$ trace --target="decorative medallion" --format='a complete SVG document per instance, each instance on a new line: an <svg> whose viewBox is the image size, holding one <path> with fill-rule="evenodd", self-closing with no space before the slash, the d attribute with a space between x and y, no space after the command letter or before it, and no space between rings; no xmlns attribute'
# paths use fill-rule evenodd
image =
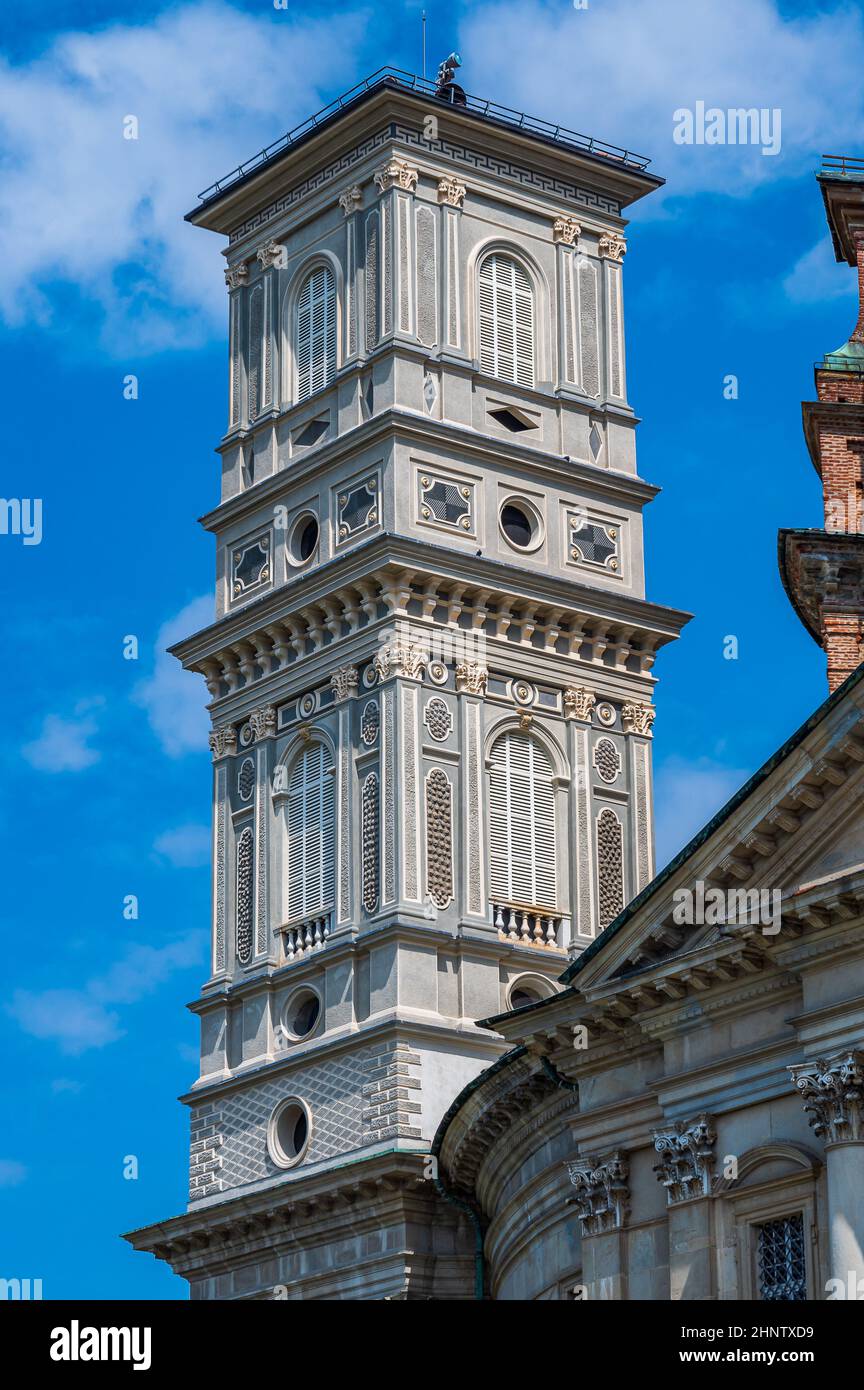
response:
<svg viewBox="0 0 864 1390"><path fill-rule="evenodd" d="M594 766L603 781L610 784L616 782L621 770L621 758L615 745L610 739L604 738L598 741L594 748L593 757Z"/></svg>
<svg viewBox="0 0 864 1390"><path fill-rule="evenodd" d="M379 892L378 812L379 800L379 788L377 772L368 773L363 783L361 794L361 844L362 866L362 898L364 907L369 914L377 911Z"/></svg>
<svg viewBox="0 0 864 1390"><path fill-rule="evenodd" d="M420 480L420 514L422 519L452 528L460 528L467 531L472 530L472 488L466 484L457 484L444 479L422 476Z"/></svg>
<svg viewBox="0 0 864 1390"><path fill-rule="evenodd" d="M245 802L251 799L255 781L255 766L252 758L245 758L240 765L237 777L237 788L240 799Z"/></svg>
<svg viewBox="0 0 864 1390"><path fill-rule="evenodd" d="M596 706L596 713L599 721L606 726L610 726L614 725L616 718L615 710L613 706L606 701Z"/></svg>
<svg viewBox="0 0 864 1390"><path fill-rule="evenodd" d="M269 583L271 573L270 568L271 542L269 531L234 550L232 557L232 597L245 596L263 588Z"/></svg>
<svg viewBox="0 0 864 1390"><path fill-rule="evenodd" d="M369 700L365 706L361 715L360 728L360 734L363 745L372 746L378 739L380 727L380 710L377 700Z"/></svg>
<svg viewBox="0 0 864 1390"><path fill-rule="evenodd" d="M252 948L253 898L253 834L251 828L247 826L240 835L237 842L236 903L236 929L237 957L241 964L246 964L251 958Z"/></svg>
<svg viewBox="0 0 864 1390"><path fill-rule="evenodd" d="M429 663L427 670L427 674L431 682L438 685L446 684L448 677L448 668L444 662L438 660L434 660Z"/></svg>
<svg viewBox="0 0 864 1390"><path fill-rule="evenodd" d="M445 700L437 696L430 699L426 704L423 715L423 721L427 728L431 737L437 741L444 741L449 735L453 726L453 716Z"/></svg>
<svg viewBox="0 0 864 1390"><path fill-rule="evenodd" d="M438 908L445 908L453 898L452 804L452 787L448 777L441 769L433 769L425 779L427 852L427 886L429 895Z"/></svg>
<svg viewBox="0 0 864 1390"><path fill-rule="evenodd" d="M377 524L378 515L377 478L371 477L361 484L343 493L338 496L338 534L340 540L350 539Z"/></svg>
<svg viewBox="0 0 864 1390"><path fill-rule="evenodd" d="M623 884L623 827L614 811L607 807L602 810L597 819L597 851L599 906L599 920L602 931L620 914L624 907Z"/></svg>

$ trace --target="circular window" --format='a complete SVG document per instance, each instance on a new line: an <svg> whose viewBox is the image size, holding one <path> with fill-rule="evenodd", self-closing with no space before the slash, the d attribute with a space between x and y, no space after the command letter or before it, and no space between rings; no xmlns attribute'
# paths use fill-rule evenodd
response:
<svg viewBox="0 0 864 1390"><path fill-rule="evenodd" d="M317 550L320 536L320 529L317 517L310 513L305 513L295 521L291 531L288 546L288 561L295 566L301 566L305 564L313 557Z"/></svg>
<svg viewBox="0 0 864 1390"><path fill-rule="evenodd" d="M308 1106L295 1096L280 1103L273 1112L269 1123L267 1140L269 1153L274 1163L281 1168L292 1167L301 1161L307 1151L311 1135L311 1116Z"/></svg>
<svg viewBox="0 0 864 1390"><path fill-rule="evenodd" d="M305 1038L312 1033L319 1021L321 1013L321 1004L319 996L311 989L306 988L298 991L291 997L285 1011L285 1028L289 1035L295 1039Z"/></svg>
<svg viewBox="0 0 864 1390"><path fill-rule="evenodd" d="M541 996L532 989L523 987L518 987L510 993L510 1007L514 1010L519 1009L538 1002Z"/></svg>
<svg viewBox="0 0 864 1390"><path fill-rule="evenodd" d="M520 1009L537 1003L550 997L555 991L551 989L548 981L539 976L523 976L513 981L508 991L508 1007L512 1010Z"/></svg>
<svg viewBox="0 0 864 1390"><path fill-rule="evenodd" d="M536 549L543 540L542 518L532 503L520 498L507 499L501 508L499 516L500 529L506 539L514 548L525 551Z"/></svg>

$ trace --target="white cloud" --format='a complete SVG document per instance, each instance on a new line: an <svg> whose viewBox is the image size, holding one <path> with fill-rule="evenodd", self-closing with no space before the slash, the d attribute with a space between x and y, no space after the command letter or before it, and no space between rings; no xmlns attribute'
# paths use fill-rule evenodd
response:
<svg viewBox="0 0 864 1390"><path fill-rule="evenodd" d="M22 1163L13 1160L0 1159L0 1188L17 1186L26 1179L28 1170Z"/></svg>
<svg viewBox="0 0 864 1390"><path fill-rule="evenodd" d="M188 604L159 630L156 640L156 657L153 675L137 687L133 699L147 711L150 724L167 755L176 758L186 753L206 751L209 722L205 707L208 698L204 681L200 675L185 671L177 660L166 651L167 647L215 621L213 596L202 596Z"/></svg>
<svg viewBox="0 0 864 1390"><path fill-rule="evenodd" d="M812 14L782 14L776 0L717 0L709 4L688 0L603 0L581 11L562 0L493 0L473 6L460 29L460 47L467 56L463 80L468 90L603 140L650 155L658 173L669 178L672 195L706 192L744 194L766 182L810 170L823 151L858 150L864 94L860 76L864 62L864 20L858 7L841 3ZM717 108L779 108L782 113L782 151L775 158L741 145L684 146L673 143L673 113L680 108L695 109L698 100ZM646 211L659 201L655 194L646 202Z"/></svg>
<svg viewBox="0 0 864 1390"><path fill-rule="evenodd" d="M716 813L746 781L750 774L744 770L719 764L706 757L689 763L685 758L674 756L662 760L656 767L654 785L656 860L658 870L663 868Z"/></svg>
<svg viewBox="0 0 864 1390"><path fill-rule="evenodd" d="M206 865L210 859L211 842L209 827L199 824L188 824L164 831L154 842L155 853L166 859L175 867L184 868L194 868Z"/></svg>
<svg viewBox="0 0 864 1390"><path fill-rule="evenodd" d="M788 298L797 303L822 303L830 299L844 297L849 300L851 312L855 303L855 280L846 263L836 261L830 237L826 235L798 260L783 282L783 288Z"/></svg>
<svg viewBox="0 0 864 1390"><path fill-rule="evenodd" d="M56 989L41 991L17 990L6 1008L25 1033L39 1039L56 1041L64 1053L73 1055L114 1042L124 1035L119 1014L109 1005L132 1004L151 993L176 970L188 968L201 960L207 934L199 929L161 947L134 945L102 975L92 978L82 989Z"/></svg>
<svg viewBox="0 0 864 1390"><path fill-rule="evenodd" d="M220 270L221 240L182 221L201 189L317 110L349 78L363 19L342 9L329 20L310 20L283 13L256 17L216 0L172 9L140 25L124 24L61 36L46 54L17 65L0 60L0 142L6 151L0 188L0 258L4 267L0 312L11 323L34 317L49 323L53 314L52 287L69 281L105 312L105 343L119 356L202 341L225 328L225 292ZM138 140L123 139L123 121L130 114L139 120Z"/></svg>
<svg viewBox="0 0 864 1390"><path fill-rule="evenodd" d="M100 759L100 752L90 746L89 741L99 730L92 711L104 703L100 697L78 703L71 718L49 713L44 719L39 737L22 747L22 756L37 770L50 773L77 772L91 766Z"/></svg>

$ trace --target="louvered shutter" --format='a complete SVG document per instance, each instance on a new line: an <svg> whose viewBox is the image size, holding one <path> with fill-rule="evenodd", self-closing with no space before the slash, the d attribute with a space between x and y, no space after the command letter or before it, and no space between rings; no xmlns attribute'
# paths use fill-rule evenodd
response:
<svg viewBox="0 0 864 1390"><path fill-rule="evenodd" d="M297 394L298 400L303 400L323 389L334 376L336 369L336 299L334 277L328 267L319 267L308 276L301 291L297 308L296 350L298 383Z"/></svg>
<svg viewBox="0 0 864 1390"><path fill-rule="evenodd" d="M335 880L335 823L333 778L326 749L322 744L315 744L305 750L295 761L288 787L288 916L291 921L319 913L332 906Z"/></svg>
<svg viewBox="0 0 864 1390"><path fill-rule="evenodd" d="M480 368L487 374L525 386L534 386L534 306L531 282L523 267L511 257L493 253L482 262L479 277Z"/></svg>
<svg viewBox="0 0 864 1390"><path fill-rule="evenodd" d="M513 731L502 736L493 746L490 791L491 891L494 901L532 907L557 908L557 889L554 789L552 783L552 768L546 755L535 739L525 733Z"/></svg>

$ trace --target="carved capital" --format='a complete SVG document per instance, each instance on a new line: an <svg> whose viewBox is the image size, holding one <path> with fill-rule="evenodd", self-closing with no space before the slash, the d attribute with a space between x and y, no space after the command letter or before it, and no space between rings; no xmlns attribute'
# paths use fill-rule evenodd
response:
<svg viewBox="0 0 864 1390"><path fill-rule="evenodd" d="M437 194L439 203L458 208L462 208L466 192L466 186L454 177L448 176L440 179L437 188Z"/></svg>
<svg viewBox="0 0 864 1390"><path fill-rule="evenodd" d="M241 262L236 265L231 267L227 267L224 272L225 282L230 290L235 290L244 285L248 282L249 274L249 265L245 262Z"/></svg>
<svg viewBox="0 0 864 1390"><path fill-rule="evenodd" d="M248 723L254 742L265 738L274 736L277 732L277 717L275 708L271 705L254 710L249 716Z"/></svg>
<svg viewBox="0 0 864 1390"><path fill-rule="evenodd" d="M714 1146L716 1138L712 1117L704 1113L689 1123L678 1121L672 1128L654 1132L654 1147L661 1160L654 1168L659 1180L666 1188L668 1205L673 1205L691 1198L710 1195L714 1161Z"/></svg>
<svg viewBox="0 0 864 1390"><path fill-rule="evenodd" d="M358 669L352 665L344 665L335 670L331 675L330 682L337 704L349 698L358 689Z"/></svg>
<svg viewBox="0 0 864 1390"><path fill-rule="evenodd" d="M846 1141L864 1141L864 1050L847 1049L835 1055L790 1067L794 1082L804 1102L804 1110L810 1114L809 1122L816 1135L824 1138L826 1145Z"/></svg>
<svg viewBox="0 0 864 1390"><path fill-rule="evenodd" d="M270 238L256 253L257 258L263 270L273 267L283 268L286 263L287 254L285 246Z"/></svg>
<svg viewBox="0 0 864 1390"><path fill-rule="evenodd" d="M553 243L574 247L582 230L580 224L573 218L569 216L559 216L554 221L552 230L553 236Z"/></svg>
<svg viewBox="0 0 864 1390"><path fill-rule="evenodd" d="M605 1157L591 1156L568 1162L568 1175L577 1195L570 1199L576 1206L582 1226L582 1234L587 1236L622 1229L630 1210L629 1165L625 1154L618 1150Z"/></svg>
<svg viewBox="0 0 864 1390"><path fill-rule="evenodd" d="M455 683L457 692L462 692L473 695L482 696L486 694L488 679L488 670L482 663L474 661L462 661L457 664L455 670Z"/></svg>
<svg viewBox="0 0 864 1390"><path fill-rule="evenodd" d="M384 681L394 676L414 680L421 680L429 659L429 653L414 643L409 641L395 643L382 649L374 658L374 668L380 680Z"/></svg>
<svg viewBox="0 0 864 1390"><path fill-rule="evenodd" d="M215 761L234 754L237 749L237 736L236 729L231 725L226 725L219 728L215 728L209 732L209 746Z"/></svg>
<svg viewBox="0 0 864 1390"><path fill-rule="evenodd" d="M628 702L622 706L622 726L625 734L635 734L647 737L651 737L651 730L656 714L656 709L650 703L634 702Z"/></svg>
<svg viewBox="0 0 864 1390"><path fill-rule="evenodd" d="M360 185L356 184L351 187L339 195L339 204L346 218L359 210L362 202L362 190Z"/></svg>
<svg viewBox="0 0 864 1390"><path fill-rule="evenodd" d="M618 262L622 262L627 249L626 241L623 237L616 233L601 234L598 249L600 257L605 258Z"/></svg>
<svg viewBox="0 0 864 1390"><path fill-rule="evenodd" d="M565 717L587 722L591 720L593 710L597 700L596 692L584 687L573 687L563 690L563 702Z"/></svg>
<svg viewBox="0 0 864 1390"><path fill-rule="evenodd" d="M409 191L413 191L416 187L419 175L418 170L406 161L394 157L374 174L374 180L379 189L383 193L394 187Z"/></svg>

